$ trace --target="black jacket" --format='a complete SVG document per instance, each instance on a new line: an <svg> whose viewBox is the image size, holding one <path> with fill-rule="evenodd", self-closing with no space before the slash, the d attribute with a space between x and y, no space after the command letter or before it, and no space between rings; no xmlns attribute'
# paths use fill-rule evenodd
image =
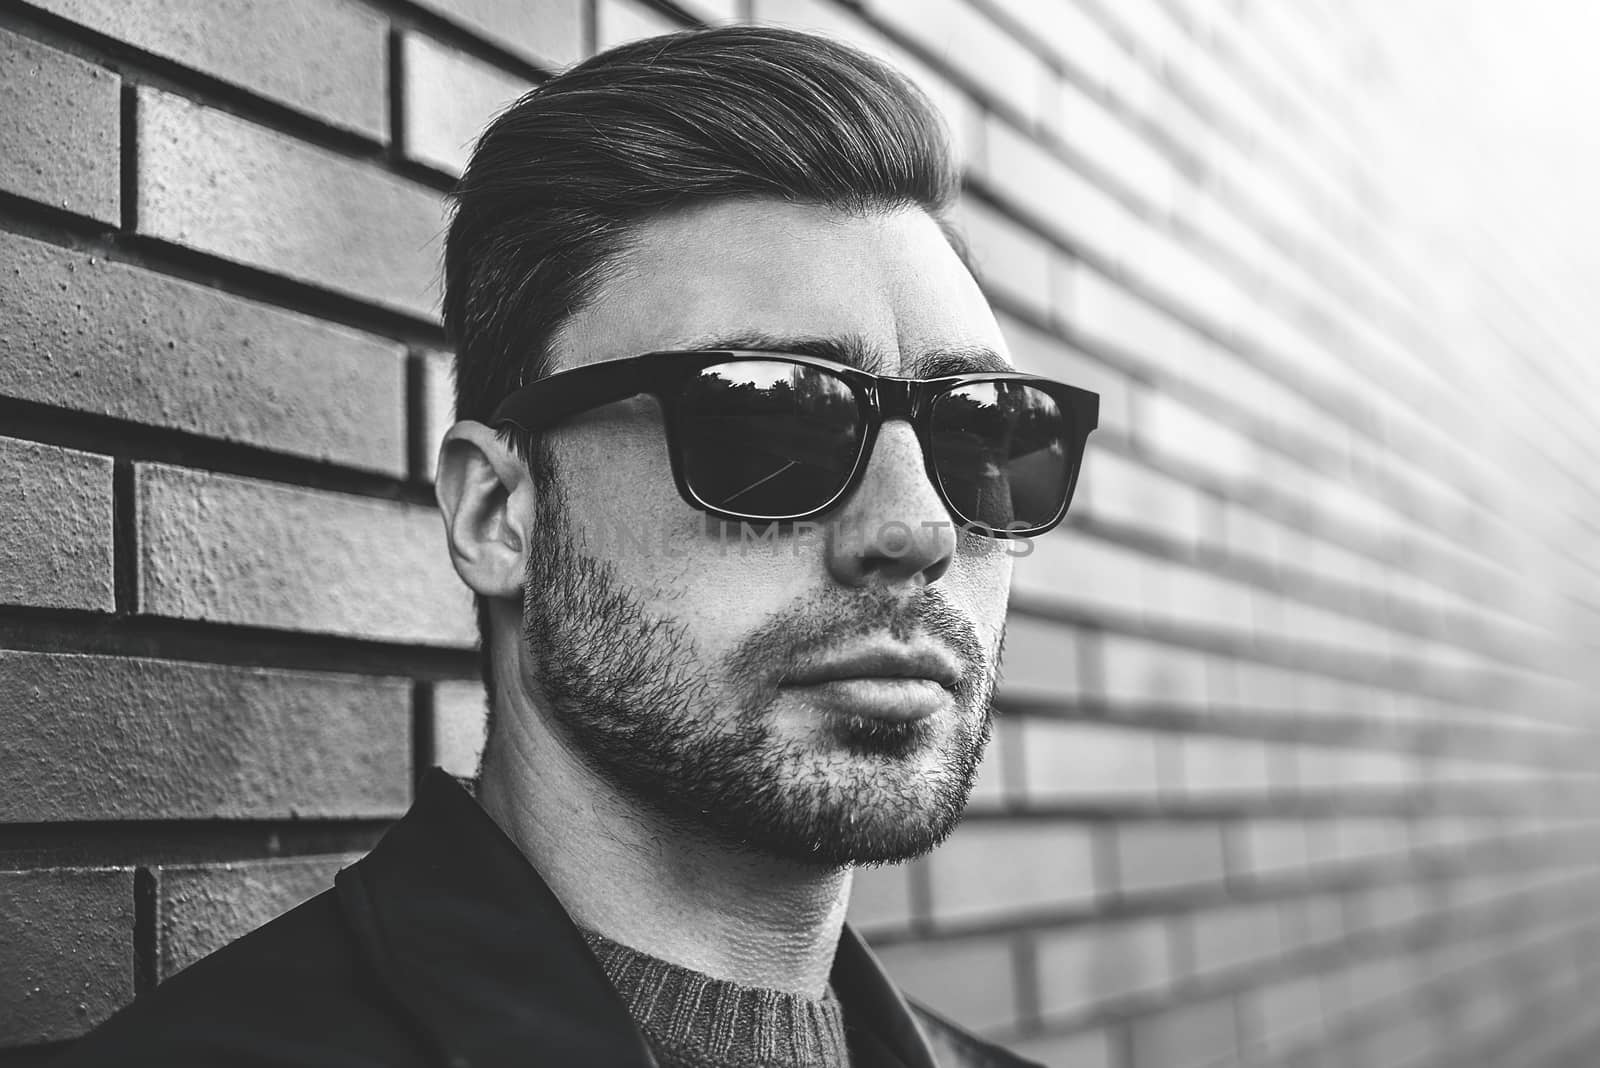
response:
<svg viewBox="0 0 1600 1068"><path fill-rule="evenodd" d="M72 1046L60 1063L64 1066L128 1065L331 1068L512 1068L651 1068L655 1063L642 1036L577 930L534 868L465 790L437 768L422 779L414 805L365 858L339 873L333 888L184 970ZM1030 1064L903 1000L857 935L844 928L830 980L845 1010L854 1068L1024 1068Z"/></svg>

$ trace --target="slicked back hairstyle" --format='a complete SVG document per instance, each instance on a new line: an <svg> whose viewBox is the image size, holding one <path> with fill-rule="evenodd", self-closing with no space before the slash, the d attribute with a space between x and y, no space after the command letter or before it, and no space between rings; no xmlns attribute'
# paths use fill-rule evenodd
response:
<svg viewBox="0 0 1600 1068"><path fill-rule="evenodd" d="M513 389L546 373L551 340L565 320L592 298L606 270L625 249L632 229L662 211L726 198L768 196L855 212L918 206L943 223L960 187L943 122L922 93L891 68L849 46L817 36L780 28L737 26L680 32L634 42L603 52L535 88L497 117L483 134L453 195L455 209L445 247L444 326L455 350L457 417L484 421ZM553 478L545 451L533 441L515 442L539 484ZM480 628L487 648L487 621L480 604Z"/></svg>

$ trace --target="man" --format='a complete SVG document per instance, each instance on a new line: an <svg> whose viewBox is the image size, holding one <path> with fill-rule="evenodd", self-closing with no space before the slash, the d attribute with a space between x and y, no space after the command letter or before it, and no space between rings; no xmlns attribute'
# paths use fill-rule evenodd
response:
<svg viewBox="0 0 1600 1068"><path fill-rule="evenodd" d="M458 189L446 257L446 325L457 347L458 421L445 438L436 483L454 566L478 597L492 728L475 794L437 770L422 782L412 811L330 891L178 975L79 1045L70 1063L706 1066L1001 1066L1023 1062L904 1002L843 919L855 866L908 860L936 846L960 818L986 741L1014 552L1062 518L1097 405L1091 393L1010 373L996 321L942 224L958 185L939 126L921 95L882 65L839 45L792 32L733 27L642 41L593 58L534 91L487 130Z"/></svg>

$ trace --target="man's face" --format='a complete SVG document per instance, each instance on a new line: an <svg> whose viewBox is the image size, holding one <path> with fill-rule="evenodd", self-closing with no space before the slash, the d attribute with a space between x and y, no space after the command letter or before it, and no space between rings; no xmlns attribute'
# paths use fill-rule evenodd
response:
<svg viewBox="0 0 1600 1068"><path fill-rule="evenodd" d="M527 574L524 679L564 743L619 792L679 826L761 853L828 865L896 861L921 854L940 842L958 820L989 733L989 702L999 657L1010 578L1007 544L960 533L937 498L910 425L885 423L860 484L806 536L789 528L741 530L689 507L675 491L658 402L647 396L592 411L546 434L559 492L541 497ZM996 323L972 278L928 215L914 208L857 216L765 198L719 202L646 222L599 296L570 320L553 345L553 371L658 350L826 341L861 350L880 373L918 377L924 360L957 350L1005 350Z"/></svg>

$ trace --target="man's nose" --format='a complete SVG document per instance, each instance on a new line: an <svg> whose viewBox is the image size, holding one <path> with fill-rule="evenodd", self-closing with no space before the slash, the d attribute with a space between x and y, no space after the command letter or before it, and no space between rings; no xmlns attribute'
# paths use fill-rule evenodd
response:
<svg viewBox="0 0 1600 1068"><path fill-rule="evenodd" d="M951 517L930 480L919 442L910 424L899 419L883 424L861 479L844 502L825 518L827 564L835 580L845 586L865 586L873 583L925 585L938 581L950 567L959 540Z"/></svg>

